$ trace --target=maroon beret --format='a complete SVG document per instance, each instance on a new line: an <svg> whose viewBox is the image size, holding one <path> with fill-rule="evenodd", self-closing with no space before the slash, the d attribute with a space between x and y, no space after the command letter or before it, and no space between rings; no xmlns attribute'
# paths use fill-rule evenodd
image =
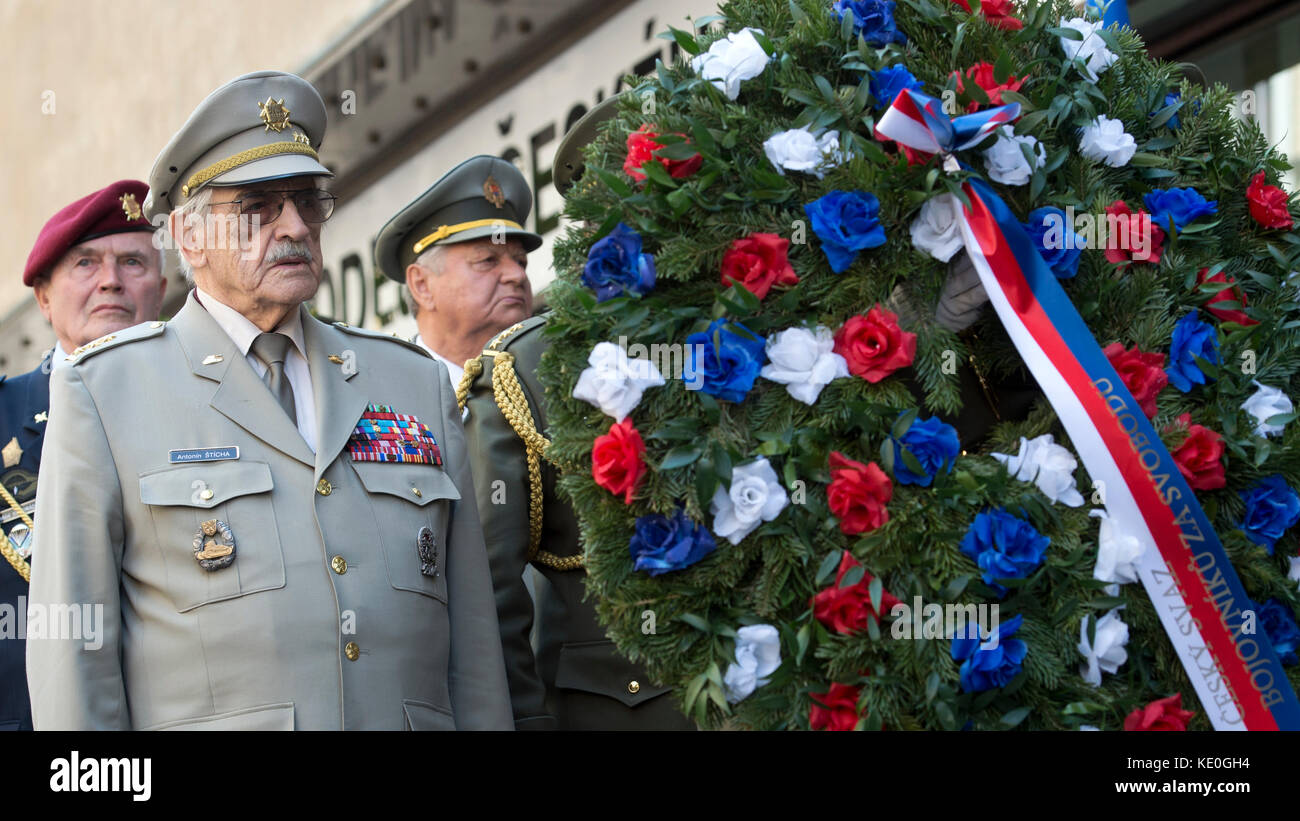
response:
<svg viewBox="0 0 1300 821"><path fill-rule="evenodd" d="M84 197L63 208L47 221L29 255L23 275L23 284L30 287L38 276L52 268L68 250L81 242L111 234L134 231L152 231L153 227L144 216L141 207L148 193L148 186L143 182L135 180L122 180Z"/></svg>

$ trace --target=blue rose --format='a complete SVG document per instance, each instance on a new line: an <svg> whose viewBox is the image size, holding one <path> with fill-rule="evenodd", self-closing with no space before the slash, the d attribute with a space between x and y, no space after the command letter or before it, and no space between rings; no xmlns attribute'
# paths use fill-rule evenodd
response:
<svg viewBox="0 0 1300 821"><path fill-rule="evenodd" d="M1164 99L1164 105L1161 107L1167 107L1176 103L1181 99L1181 95L1179 91L1174 91L1167 94ZM1180 127L1180 120L1176 113L1166 120L1166 125L1173 130L1178 130Z"/></svg>
<svg viewBox="0 0 1300 821"><path fill-rule="evenodd" d="M857 191L849 192L834 190L803 207L809 217L814 231L821 240L822 249L833 271L840 274L850 267L859 251L883 245L886 241L885 231L878 218L879 202L873 194Z"/></svg>
<svg viewBox="0 0 1300 821"><path fill-rule="evenodd" d="M641 296L654 288L656 273L653 256L641 252L642 245L641 238L633 229L620 222L610 233L591 247L581 279L582 283L595 291L598 301L603 301L630 293Z"/></svg>
<svg viewBox="0 0 1300 821"><path fill-rule="evenodd" d="M976 562L983 572L982 580L1002 597L1008 589L997 583L996 579L1025 578L1042 564L1050 539L1037 531L1031 524L1008 513L1004 509L997 508L977 514L960 544L961 552Z"/></svg>
<svg viewBox="0 0 1300 821"><path fill-rule="evenodd" d="M832 8L837 20L842 20L846 12L851 12L854 19L853 25L855 34L860 34L869 44L880 47L892 42L906 43L907 37L897 29L894 17L894 9L896 4L894 0L836 0Z"/></svg>
<svg viewBox="0 0 1300 821"><path fill-rule="evenodd" d="M1190 391L1194 385L1206 384L1210 379L1196 364L1194 357L1198 357L1216 365L1220 363L1217 335L1213 327L1197 319L1194 310L1182 318L1176 325L1172 335L1170 354L1170 366L1165 370L1171 383L1184 393Z"/></svg>
<svg viewBox="0 0 1300 821"><path fill-rule="evenodd" d="M1086 238L1074 232L1068 222L1066 213L1059 208L1048 206L1030 212L1028 221L1023 226L1035 243L1044 259L1057 277L1063 279L1076 277L1082 249L1086 246Z"/></svg>
<svg viewBox="0 0 1300 821"><path fill-rule="evenodd" d="M956 429L934 417L924 420L917 419L900 439L893 439L896 449L900 446L905 447L921 465L923 473L917 474L907 467L901 453L896 451L894 462L894 478L901 484L910 484L929 487L940 468L948 471L961 449Z"/></svg>
<svg viewBox="0 0 1300 821"><path fill-rule="evenodd" d="M716 544L712 534L706 529L686 516L684 509L679 508L674 517L669 518L661 514L651 514L639 517L635 523L635 533L629 545L629 551L634 563L634 570L647 570L651 577L690 566L715 550Z"/></svg>
<svg viewBox="0 0 1300 821"><path fill-rule="evenodd" d="M870 78L870 92L875 101L874 108L878 110L888 107L904 89L922 90L924 85L921 81L917 80L905 66L899 65L885 68L873 73Z"/></svg>
<svg viewBox="0 0 1300 821"><path fill-rule="evenodd" d="M1167 231L1172 220L1176 230L1181 231L1189 223L1202 216L1210 216L1217 213L1217 201L1207 201L1193 188L1176 188L1168 190L1155 189L1144 196L1144 203L1154 223Z"/></svg>
<svg viewBox="0 0 1300 821"><path fill-rule="evenodd" d="M765 346L766 340L738 323L719 318L713 321L706 330L687 337L689 374L701 390L720 399L733 402L741 402L752 388L756 378L766 361ZM749 338L724 328L729 324L750 333ZM715 344L715 335L719 344Z"/></svg>
<svg viewBox="0 0 1300 821"><path fill-rule="evenodd" d="M996 644L991 638L982 644L978 639L969 635L974 629L967 628L967 636L956 637L952 640L951 653L953 660L963 662L959 670L961 691L970 693L981 692L1005 686L1021 672L1022 664L1027 652L1027 646L1023 640L1009 638L1022 626L1023 616L1018 614L1011 619L1000 624Z"/></svg>
<svg viewBox="0 0 1300 821"><path fill-rule="evenodd" d="M1245 513L1240 527L1251 541L1266 548L1269 554L1273 555L1275 543L1285 531L1300 521L1300 498L1280 474L1274 474L1258 481L1246 491L1239 493L1245 504Z"/></svg>
<svg viewBox="0 0 1300 821"><path fill-rule="evenodd" d="M1282 663L1288 665L1300 664L1300 658L1297 654L1297 649L1300 645L1300 627L1297 623L1290 608L1275 597L1263 605L1254 604L1259 622Z"/></svg>

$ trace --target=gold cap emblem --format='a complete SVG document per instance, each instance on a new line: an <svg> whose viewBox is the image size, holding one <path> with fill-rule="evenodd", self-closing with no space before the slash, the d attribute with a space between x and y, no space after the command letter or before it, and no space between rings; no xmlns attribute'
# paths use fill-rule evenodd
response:
<svg viewBox="0 0 1300 821"><path fill-rule="evenodd" d="M125 193L120 198L122 208L128 221L132 221L138 219L142 219L142 211L133 193Z"/></svg>
<svg viewBox="0 0 1300 821"><path fill-rule="evenodd" d="M275 100L268 96L267 101L258 103L261 118L267 131L273 130L278 133L290 126L289 118L290 112L283 104L283 99Z"/></svg>
<svg viewBox="0 0 1300 821"><path fill-rule="evenodd" d="M15 436L0 450L3 461L3 465L6 469L17 464L21 459L23 452Z"/></svg>
<svg viewBox="0 0 1300 821"><path fill-rule="evenodd" d="M490 174L483 185L483 191L484 197L498 209L502 208L506 200L505 196L500 186Z"/></svg>

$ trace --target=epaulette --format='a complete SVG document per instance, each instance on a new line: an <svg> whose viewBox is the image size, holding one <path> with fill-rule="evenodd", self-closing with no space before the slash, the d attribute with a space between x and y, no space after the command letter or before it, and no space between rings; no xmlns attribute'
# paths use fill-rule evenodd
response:
<svg viewBox="0 0 1300 821"><path fill-rule="evenodd" d="M543 315L530 317L505 329L491 339L485 347L484 353L488 355L492 352L508 349L510 345L527 332L545 323L547 317Z"/></svg>
<svg viewBox="0 0 1300 821"><path fill-rule="evenodd" d="M427 358L432 358L427 350L417 344L405 339L394 333L376 331L355 327L342 322L334 322L333 327L353 335L395 342Z"/></svg>
<svg viewBox="0 0 1300 821"><path fill-rule="evenodd" d="M73 350L68 356L66 362L72 365L79 365L94 355L123 344L157 336L163 333L166 325L165 321L155 321L143 323L103 336Z"/></svg>

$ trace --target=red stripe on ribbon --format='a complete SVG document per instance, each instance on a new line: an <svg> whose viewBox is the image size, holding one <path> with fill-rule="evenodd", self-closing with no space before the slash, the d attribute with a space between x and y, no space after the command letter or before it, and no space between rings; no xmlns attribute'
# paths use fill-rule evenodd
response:
<svg viewBox="0 0 1300 821"><path fill-rule="evenodd" d="M972 204L967 218L982 252L1015 312L1065 380L1104 441L1147 524L1161 554L1179 586L1179 590L1219 668L1223 681L1229 686L1246 728L1254 730L1278 730L1278 724L1251 682L1250 672L1238 655L1236 642L1223 622L1203 577L1196 569L1190 550L1183 544L1174 514L1142 467L1128 437L1083 368L1055 328L1030 287L1009 245L1003 241L998 223L973 188L967 184L964 188Z"/></svg>

